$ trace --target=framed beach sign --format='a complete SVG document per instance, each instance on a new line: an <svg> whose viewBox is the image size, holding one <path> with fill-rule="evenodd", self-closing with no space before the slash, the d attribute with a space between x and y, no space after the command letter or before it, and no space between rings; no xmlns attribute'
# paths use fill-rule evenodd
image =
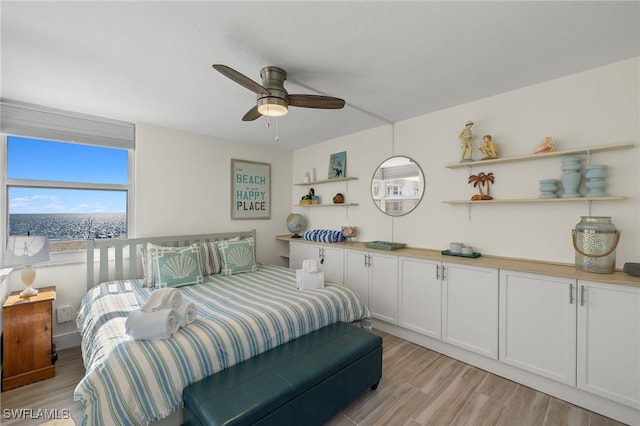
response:
<svg viewBox="0 0 640 426"><path fill-rule="evenodd" d="M271 187L270 164L258 162L235 159L231 159L231 220L254 219L270 219L271 211L271 198L270 193Z"/></svg>
<svg viewBox="0 0 640 426"><path fill-rule="evenodd" d="M328 172L328 179L341 178L346 177L346 151L337 153L331 154L329 163Z"/></svg>

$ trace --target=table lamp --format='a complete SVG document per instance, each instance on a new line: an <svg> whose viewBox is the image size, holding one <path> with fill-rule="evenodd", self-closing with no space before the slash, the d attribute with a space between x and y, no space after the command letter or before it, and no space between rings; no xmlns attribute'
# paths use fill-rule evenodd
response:
<svg viewBox="0 0 640 426"><path fill-rule="evenodd" d="M40 236L29 235L25 236L8 236L7 248L4 265L7 266L25 266L21 273L21 279L26 288L20 293L20 297L28 297L36 295L38 291L31 287L36 277L36 272L31 265L38 263L46 262L50 260L50 254L48 240L47 236Z"/></svg>

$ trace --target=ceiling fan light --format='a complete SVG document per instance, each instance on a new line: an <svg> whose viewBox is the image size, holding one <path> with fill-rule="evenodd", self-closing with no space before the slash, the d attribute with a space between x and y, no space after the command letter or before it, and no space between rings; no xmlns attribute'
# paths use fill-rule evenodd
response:
<svg viewBox="0 0 640 426"><path fill-rule="evenodd" d="M267 97L259 100L257 107L259 113L266 116L274 117L278 117L286 115L288 111L288 107L285 101L282 99L274 97Z"/></svg>

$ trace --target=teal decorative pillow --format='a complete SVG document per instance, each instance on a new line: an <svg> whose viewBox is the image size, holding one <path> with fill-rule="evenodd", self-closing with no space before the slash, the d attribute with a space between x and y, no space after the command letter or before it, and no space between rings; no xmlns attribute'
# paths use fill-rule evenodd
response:
<svg viewBox="0 0 640 426"><path fill-rule="evenodd" d="M257 271L257 265L255 261L255 239L252 237L237 241L225 240L216 242L221 262L221 274L226 276L240 273Z"/></svg>
<svg viewBox="0 0 640 426"><path fill-rule="evenodd" d="M161 247L155 246L146 248L150 252L151 260L151 265L153 273L153 287L159 288L166 287L175 287L203 283L203 278L200 263L200 247L198 243L187 247Z"/></svg>

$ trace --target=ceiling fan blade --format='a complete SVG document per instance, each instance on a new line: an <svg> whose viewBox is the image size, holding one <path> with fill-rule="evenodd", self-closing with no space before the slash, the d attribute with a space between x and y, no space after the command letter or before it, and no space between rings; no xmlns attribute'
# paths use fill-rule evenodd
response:
<svg viewBox="0 0 640 426"><path fill-rule="evenodd" d="M211 66L221 73L235 82L257 94L270 95L270 92L262 86L256 82L235 70L227 66L219 64L215 64Z"/></svg>
<svg viewBox="0 0 640 426"><path fill-rule="evenodd" d="M252 108L243 116L242 121L253 121L261 117L262 115L258 110L257 105Z"/></svg>
<svg viewBox="0 0 640 426"><path fill-rule="evenodd" d="M319 95L297 94L288 94L289 105L292 106L309 108L328 109L340 109L344 107L345 103L343 99L332 97Z"/></svg>

